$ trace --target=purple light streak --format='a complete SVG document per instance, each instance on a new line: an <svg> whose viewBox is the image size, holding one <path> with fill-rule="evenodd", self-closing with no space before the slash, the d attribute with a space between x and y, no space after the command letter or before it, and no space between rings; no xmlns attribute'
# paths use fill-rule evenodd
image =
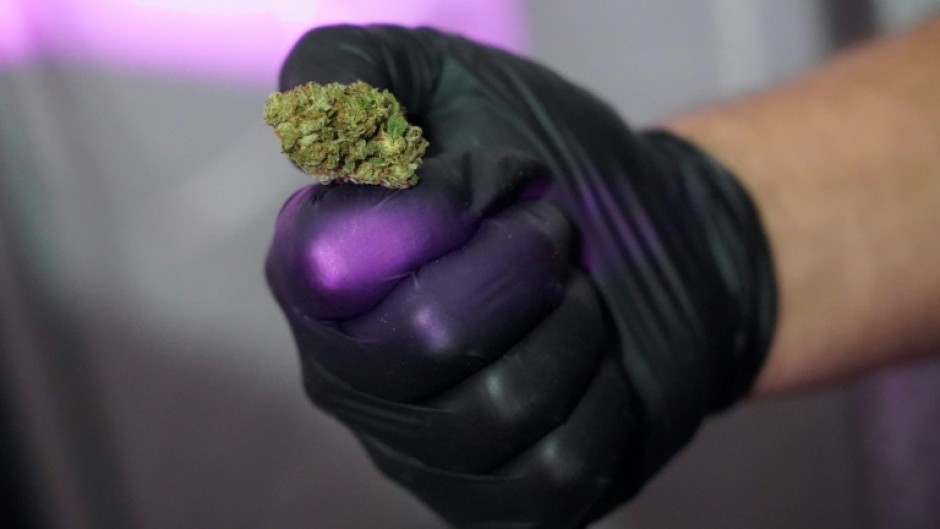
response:
<svg viewBox="0 0 940 529"><path fill-rule="evenodd" d="M87 60L147 70L165 71L200 77L213 76L260 81L269 84L275 79L281 61L298 37L312 27L341 23L393 23L410 26L429 25L519 52L523 48L524 38L518 0L237 0L0 0L0 67L50 56L70 60Z"/></svg>

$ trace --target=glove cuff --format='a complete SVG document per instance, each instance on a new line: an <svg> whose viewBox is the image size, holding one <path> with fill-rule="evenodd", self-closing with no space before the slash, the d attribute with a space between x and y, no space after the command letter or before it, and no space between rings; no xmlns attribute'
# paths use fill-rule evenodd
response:
<svg viewBox="0 0 940 529"><path fill-rule="evenodd" d="M649 130L640 135L660 159L668 161L697 215L703 231L702 236L709 242L708 247L721 279L737 304L735 308L738 324L734 330L727 382L717 396L714 411L725 409L748 392L761 368L769 350L777 316L777 291L771 251L756 205L739 180L723 165L704 151L686 140L664 130Z"/></svg>

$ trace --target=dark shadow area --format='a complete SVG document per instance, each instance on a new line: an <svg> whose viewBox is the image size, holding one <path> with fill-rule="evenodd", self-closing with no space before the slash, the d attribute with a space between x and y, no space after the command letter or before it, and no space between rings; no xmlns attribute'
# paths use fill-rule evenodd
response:
<svg viewBox="0 0 940 529"><path fill-rule="evenodd" d="M824 2L820 2L821 10L825 18L825 25L829 48L835 50L856 44L871 37L876 33L878 24L874 0L831 0Z"/></svg>

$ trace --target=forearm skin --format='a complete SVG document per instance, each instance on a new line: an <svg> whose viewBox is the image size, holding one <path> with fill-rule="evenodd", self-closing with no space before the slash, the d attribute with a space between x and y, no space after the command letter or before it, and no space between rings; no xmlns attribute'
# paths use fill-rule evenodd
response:
<svg viewBox="0 0 940 529"><path fill-rule="evenodd" d="M705 148L735 172L756 201L771 243L780 290L780 317L772 349L753 389L754 396L778 394L833 383L886 364L940 352L940 17L910 31L845 52L813 72L785 86L670 120L665 126Z"/></svg>

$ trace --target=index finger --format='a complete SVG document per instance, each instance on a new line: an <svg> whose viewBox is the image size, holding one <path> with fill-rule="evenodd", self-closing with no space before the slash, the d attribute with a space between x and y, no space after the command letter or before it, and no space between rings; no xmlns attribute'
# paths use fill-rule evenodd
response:
<svg viewBox="0 0 940 529"><path fill-rule="evenodd" d="M314 29L305 34L294 46L285 61L280 74L279 85L282 91L310 82L323 84L332 82L349 83L359 80L380 89L386 89L394 94L411 115L420 116L426 113L433 94L440 67L438 54L425 35L404 28L392 26L363 26L341 25Z"/></svg>
<svg viewBox="0 0 940 529"><path fill-rule="evenodd" d="M545 155L537 149L536 132L532 127L539 119L535 116L520 117L524 96L518 89L518 70L534 67L530 64L501 50L426 28L410 29L393 26L336 26L314 29L302 37L291 51L283 66L280 78L280 89L286 90L308 82L325 83L333 82L348 83L360 80L377 88L390 90L403 106L409 121L421 127L430 143L427 155L436 155L446 151L493 147L518 149L533 155Z"/></svg>

